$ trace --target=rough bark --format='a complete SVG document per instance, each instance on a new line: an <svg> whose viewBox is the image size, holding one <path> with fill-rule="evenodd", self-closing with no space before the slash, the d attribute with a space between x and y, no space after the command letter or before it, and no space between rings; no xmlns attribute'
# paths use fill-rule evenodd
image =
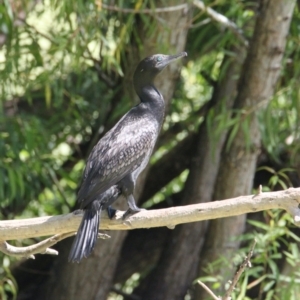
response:
<svg viewBox="0 0 300 300"><path fill-rule="evenodd" d="M129 230L145 228L164 227L162 226L171 227L181 224L233 216L270 209L283 209L289 212L294 218L296 223L299 224L299 211L297 207L299 200L299 188L290 188L287 190L264 193L260 192L254 195L242 196L234 198L206 203L200 203L182 206L171 207L166 209L155 209L147 211L142 211L123 220L124 211L117 211L112 221L103 212L102 217L101 229L106 230ZM42 217L19 220L5 221L0 221L0 250L6 251L4 245L6 240L11 240L49 235L60 233L64 235L61 239L57 238L56 242L73 234L74 234L80 223L82 214L76 215L69 213L69 214L52 217ZM43 247L39 242L38 244L40 252L36 253L43 253ZM55 244L51 238L47 240L50 246ZM12 247L11 249L18 249L22 247ZM25 248L30 249L33 245ZM53 253L44 253L47 254L55 254Z"/></svg>
<svg viewBox="0 0 300 300"><path fill-rule="evenodd" d="M119 244L123 242L125 236L122 231L116 231L111 234L111 239L99 242L89 259L86 259L79 264L74 264L68 263L68 252L71 246L71 241L69 240L60 245L60 254L55 260L46 283L42 285L37 293L33 296L31 295L29 299L56 299L60 300L79 299L106 299L111 287L111 277L117 263L120 251Z"/></svg>
<svg viewBox="0 0 300 300"><path fill-rule="evenodd" d="M53 275L44 286L41 286L37 299L106 299L106 298L111 287L115 268L123 241L126 235L126 231L121 231L113 234L112 238L107 241L100 241L90 258L77 265L68 264L66 257L70 247L66 246L61 249L61 254L57 259L52 271ZM145 34L141 35L141 41L145 47L137 50L138 55L133 57L129 57L129 63L136 66L136 60L140 57L145 57L149 52L153 53L162 52L161 46L166 45L167 52L174 53L184 51L187 29L184 25L187 23L189 16L188 12L178 11L162 14L159 16L164 19L169 27L161 26L158 30L157 34L149 38ZM157 83L157 88L163 93L168 108L179 72L178 65L175 64L164 71L164 80ZM137 186L136 193L136 197L140 195L145 179L146 172L139 177L141 177ZM126 70L126 79L127 81L133 70ZM171 28L176 27L174 24L178 25L179 22L178 30L171 30ZM132 85L124 84L126 90ZM158 39L163 38L164 44ZM182 1L174 1L179 4Z"/></svg>
<svg viewBox="0 0 300 300"><path fill-rule="evenodd" d="M146 287L142 292L142 299L183 299L185 294L195 275L199 252L203 242L203 238L206 228L206 222L194 224L189 224L182 226L178 226L170 235L157 266L148 278ZM190 204L210 201L213 191L213 183L217 174L220 157L219 153L224 141L225 133L221 134L218 141L212 141L209 136L206 121L200 127L199 131L196 137L196 151L191 161L190 172L185 186L182 204ZM213 96L213 103L224 104L229 109L233 103L234 96L236 88L236 80L233 79L237 73L240 65L238 62L240 57L238 56L229 60L230 62L227 71L227 76L220 79L219 85ZM226 59L225 66L229 62Z"/></svg>
<svg viewBox="0 0 300 300"><path fill-rule="evenodd" d="M240 195L251 191L257 158L260 150L260 135L256 112L269 102L274 92L276 83L280 74L280 68L292 15L295 4L293 0L284 1L278 0L261 0L255 28L243 69L239 84L238 93L235 103L235 109L243 109L247 112L241 117L240 126L229 149L224 148L222 155L222 161L215 187L214 199L220 199ZM235 268L232 263L233 253L239 246L239 242L234 239L243 233L246 215L230 218L214 220L210 222L199 267L199 276L208 275L203 271L207 264L221 258L229 263L210 275L219 275L222 280L220 290L215 292L220 295L224 290L224 283L231 278ZM197 299L207 299L207 293L198 287ZM242 126L242 122L248 122L246 133Z"/></svg>

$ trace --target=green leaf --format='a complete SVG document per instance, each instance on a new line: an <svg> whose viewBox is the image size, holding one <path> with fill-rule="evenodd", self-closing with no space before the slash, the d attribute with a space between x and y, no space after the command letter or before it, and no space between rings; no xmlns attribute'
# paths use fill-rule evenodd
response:
<svg viewBox="0 0 300 300"><path fill-rule="evenodd" d="M258 228L262 229L266 231L269 231L270 230L270 226L261 222L253 220L248 220L247 222L252 225Z"/></svg>
<svg viewBox="0 0 300 300"><path fill-rule="evenodd" d="M17 191L17 179L15 173L13 169L7 166L6 168L8 173L9 182L10 192L10 198L12 199L16 197Z"/></svg>
<svg viewBox="0 0 300 300"><path fill-rule="evenodd" d="M275 284L276 282L277 281L273 280L269 282L264 286L263 291L265 292L269 291Z"/></svg>
<svg viewBox="0 0 300 300"><path fill-rule="evenodd" d="M229 151L232 143L236 136L240 126L240 124L238 121L233 127L230 132L227 140L226 146L226 150Z"/></svg>
<svg viewBox="0 0 300 300"><path fill-rule="evenodd" d="M45 99L46 105L48 109L51 107L51 89L50 84L45 84Z"/></svg>
<svg viewBox="0 0 300 300"><path fill-rule="evenodd" d="M19 189L19 192L18 193L20 197L23 197L25 193L25 184L23 180L23 178L21 172L17 171L16 173L17 181Z"/></svg>

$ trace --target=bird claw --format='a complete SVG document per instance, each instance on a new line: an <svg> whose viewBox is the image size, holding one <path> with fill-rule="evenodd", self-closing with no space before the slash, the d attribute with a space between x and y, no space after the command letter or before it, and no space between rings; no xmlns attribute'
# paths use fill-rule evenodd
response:
<svg viewBox="0 0 300 300"><path fill-rule="evenodd" d="M116 210L114 209L110 206L108 206L106 210L107 210L107 213L110 220L116 215Z"/></svg>
<svg viewBox="0 0 300 300"><path fill-rule="evenodd" d="M99 233L98 234L98 238L103 239L108 239L112 237L107 234Z"/></svg>
<svg viewBox="0 0 300 300"><path fill-rule="evenodd" d="M75 216L76 215L82 214L82 209L78 209L72 212Z"/></svg>
<svg viewBox="0 0 300 300"><path fill-rule="evenodd" d="M127 210L123 215L122 218L124 220L132 215L133 215L139 212L143 211L147 210L146 209L135 207L135 209L129 208Z"/></svg>

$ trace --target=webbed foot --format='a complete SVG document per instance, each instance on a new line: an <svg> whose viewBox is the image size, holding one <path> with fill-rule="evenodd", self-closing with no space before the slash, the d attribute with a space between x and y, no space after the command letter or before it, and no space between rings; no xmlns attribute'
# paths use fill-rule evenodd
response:
<svg viewBox="0 0 300 300"><path fill-rule="evenodd" d="M74 215L78 215L83 213L83 210L82 209L78 209L72 212Z"/></svg>
<svg viewBox="0 0 300 300"><path fill-rule="evenodd" d="M122 218L124 220L132 215L133 215L139 212L144 211L147 209L139 208L136 206L135 205L135 209L129 208L127 210L123 215Z"/></svg>
<svg viewBox="0 0 300 300"><path fill-rule="evenodd" d="M116 210L114 209L110 206L108 206L107 209L107 213L109 218L112 219L115 215L116 214Z"/></svg>

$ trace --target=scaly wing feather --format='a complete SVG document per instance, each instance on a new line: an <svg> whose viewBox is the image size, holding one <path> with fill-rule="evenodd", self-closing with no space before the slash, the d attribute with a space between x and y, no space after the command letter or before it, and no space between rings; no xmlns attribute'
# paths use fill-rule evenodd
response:
<svg viewBox="0 0 300 300"><path fill-rule="evenodd" d="M150 122L142 116L136 117L133 109L121 119L98 143L93 149L88 159L84 174L84 178L78 194L78 202L81 203L81 208L85 207L111 186L117 183L128 174L137 169L145 159L149 158L155 143L158 130L154 124ZM122 121L123 126L119 125ZM123 125L126 121L126 126Z"/></svg>

